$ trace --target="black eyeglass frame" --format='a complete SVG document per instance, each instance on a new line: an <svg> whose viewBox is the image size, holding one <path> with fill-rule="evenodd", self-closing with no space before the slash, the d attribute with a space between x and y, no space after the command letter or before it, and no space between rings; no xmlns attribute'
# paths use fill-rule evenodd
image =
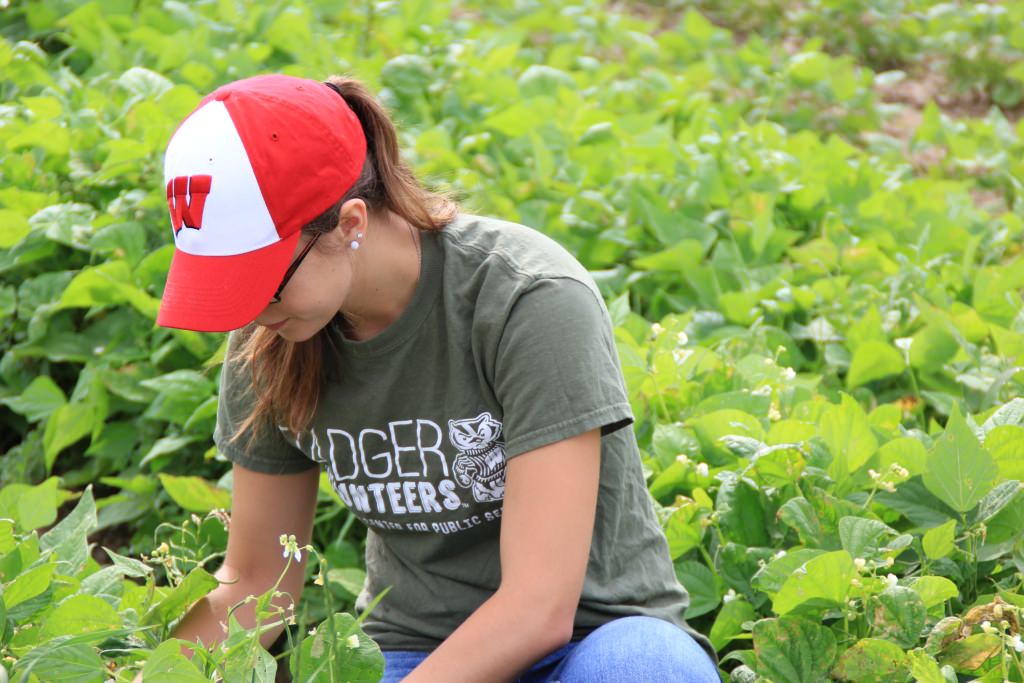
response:
<svg viewBox="0 0 1024 683"><path fill-rule="evenodd" d="M298 268L301 263L322 233L318 232L314 236L306 245L294 262L290 265L283 278L279 286L270 301L271 304L281 303L281 295L285 287Z"/></svg>

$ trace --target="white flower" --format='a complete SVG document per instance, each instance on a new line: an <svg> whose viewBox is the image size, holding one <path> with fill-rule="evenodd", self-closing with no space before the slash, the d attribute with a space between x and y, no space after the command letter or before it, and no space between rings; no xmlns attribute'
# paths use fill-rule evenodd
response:
<svg viewBox="0 0 1024 683"><path fill-rule="evenodd" d="M301 561L301 551L297 544L296 538L294 534L287 535L281 534L279 538L279 542L283 547L282 557L287 558L291 553L297 562Z"/></svg>
<svg viewBox="0 0 1024 683"><path fill-rule="evenodd" d="M913 337L902 337L894 340L894 344L898 348L905 353L909 353L913 341Z"/></svg>
<svg viewBox="0 0 1024 683"><path fill-rule="evenodd" d="M868 469L868 473L871 479L877 481L880 477L880 475L877 471L873 469Z"/></svg>
<svg viewBox="0 0 1024 683"><path fill-rule="evenodd" d="M858 571L864 571L866 564L866 559L858 557L854 559L854 563L855 567Z"/></svg>
<svg viewBox="0 0 1024 683"><path fill-rule="evenodd" d="M359 639L357 634L351 634L346 640L347 647L350 649L355 649L359 647L360 643Z"/></svg>
<svg viewBox="0 0 1024 683"><path fill-rule="evenodd" d="M776 421L780 420L782 416L778 408L775 404L770 404L768 412L768 416L771 421Z"/></svg>
<svg viewBox="0 0 1024 683"><path fill-rule="evenodd" d="M1009 645L1014 648L1016 652L1020 653L1024 652L1024 640L1023 642L1020 634L1016 634L1009 639Z"/></svg>
<svg viewBox="0 0 1024 683"><path fill-rule="evenodd" d="M693 351L689 349L674 349L672 352L673 359L677 365L682 365L693 353Z"/></svg>
<svg viewBox="0 0 1024 683"><path fill-rule="evenodd" d="M795 379L796 375L795 370L791 367L785 367L783 370L783 377L788 381Z"/></svg>
<svg viewBox="0 0 1024 683"><path fill-rule="evenodd" d="M677 341L677 345L684 346L689 342L688 336L685 332L679 332L676 337Z"/></svg>
<svg viewBox="0 0 1024 683"><path fill-rule="evenodd" d="M690 464L690 459L685 453L681 453L676 456L676 461L685 466L686 465Z"/></svg>
<svg viewBox="0 0 1024 683"><path fill-rule="evenodd" d="M987 634L992 634L996 633L996 629L992 627L990 621L986 620L979 624L983 632Z"/></svg>
<svg viewBox="0 0 1024 683"><path fill-rule="evenodd" d="M707 463L702 463L696 464L696 471L699 476L703 478L709 476L709 468Z"/></svg>
<svg viewBox="0 0 1024 683"><path fill-rule="evenodd" d="M908 470L897 463L893 463L890 467L891 471L898 477L902 479L908 478L910 474Z"/></svg>
<svg viewBox="0 0 1024 683"><path fill-rule="evenodd" d="M783 557L787 555L787 551L783 549L779 549L774 555L774 559L778 559Z"/></svg>
<svg viewBox="0 0 1024 683"><path fill-rule="evenodd" d="M890 573L885 576L887 585L889 588L896 586L898 582L898 577L894 574Z"/></svg>
<svg viewBox="0 0 1024 683"><path fill-rule="evenodd" d="M884 564L888 568L893 566L894 564L894 558L892 557L887 557Z"/></svg>
<svg viewBox="0 0 1024 683"><path fill-rule="evenodd" d="M734 589L730 588L726 594L722 598L723 603L728 603L736 599L737 595Z"/></svg>
<svg viewBox="0 0 1024 683"><path fill-rule="evenodd" d="M663 326L658 323L653 323L651 326L651 332L654 337L660 336L665 330Z"/></svg>

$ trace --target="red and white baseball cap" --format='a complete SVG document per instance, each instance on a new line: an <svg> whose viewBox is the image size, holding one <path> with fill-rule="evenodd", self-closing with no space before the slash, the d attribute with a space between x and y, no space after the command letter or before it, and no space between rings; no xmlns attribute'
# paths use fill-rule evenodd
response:
<svg viewBox="0 0 1024 683"><path fill-rule="evenodd" d="M213 332L229 331L251 323L269 303L293 257L302 227L328 209L349 190L361 173L366 153L366 140L358 118L338 92L323 82L282 75L264 75L228 83L206 96L173 133L165 154L164 175L175 250L156 322L161 326Z"/></svg>

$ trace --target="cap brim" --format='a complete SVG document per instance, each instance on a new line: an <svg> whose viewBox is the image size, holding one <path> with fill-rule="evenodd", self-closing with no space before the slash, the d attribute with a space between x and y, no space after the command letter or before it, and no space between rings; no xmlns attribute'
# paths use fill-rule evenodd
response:
<svg viewBox="0 0 1024 683"><path fill-rule="evenodd" d="M160 326L198 331L225 332L240 328L253 321L269 304L294 254L300 230L269 246L243 254L219 256L195 255L175 249L156 321Z"/></svg>

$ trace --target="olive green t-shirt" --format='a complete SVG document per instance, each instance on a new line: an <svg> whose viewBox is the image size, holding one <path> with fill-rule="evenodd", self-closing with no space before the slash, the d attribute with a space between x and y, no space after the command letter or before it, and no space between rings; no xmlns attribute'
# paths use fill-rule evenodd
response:
<svg viewBox="0 0 1024 683"><path fill-rule="evenodd" d="M393 324L368 341L349 340L334 322L326 330L326 377L311 429L296 436L276 429L246 449L226 443L247 410L248 374L229 359L223 370L215 441L227 459L263 473L292 473L320 464L345 505L367 526L366 557L367 580L355 606L360 613L388 585L392 589L368 616L363 629L386 650L433 650L495 592L501 581L499 542L506 462L528 451L600 427L601 433L599 496L588 566L575 621L573 641L616 617L645 614L681 625L714 655L706 639L692 631L683 620L689 597L678 581L644 481L631 412L606 306L589 273L557 242L533 229L510 222L463 214L439 232L422 233L422 271L410 304Z"/></svg>

